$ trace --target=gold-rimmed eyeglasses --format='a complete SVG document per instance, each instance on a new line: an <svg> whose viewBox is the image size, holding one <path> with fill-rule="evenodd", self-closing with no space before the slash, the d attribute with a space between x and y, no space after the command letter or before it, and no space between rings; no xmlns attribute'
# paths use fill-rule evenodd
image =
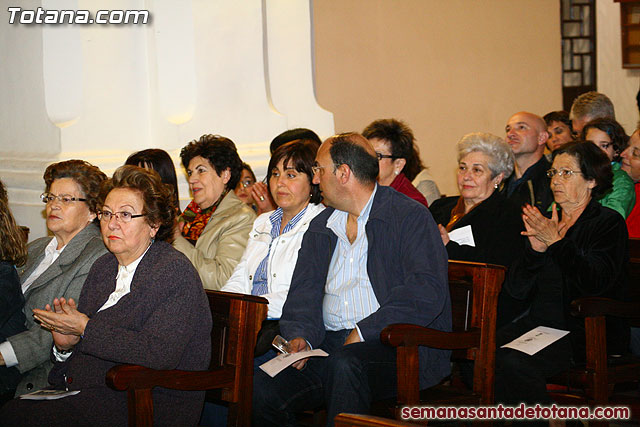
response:
<svg viewBox="0 0 640 427"><path fill-rule="evenodd" d="M556 175L557 175L565 179L569 179L572 175L577 174L582 174L582 172L580 171L576 171L567 169L563 169L557 170L552 168L552 169L547 170L546 174L548 178L552 178Z"/></svg>

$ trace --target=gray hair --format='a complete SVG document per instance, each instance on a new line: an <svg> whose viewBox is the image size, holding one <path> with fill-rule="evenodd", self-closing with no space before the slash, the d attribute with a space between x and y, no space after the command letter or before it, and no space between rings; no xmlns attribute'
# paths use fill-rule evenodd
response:
<svg viewBox="0 0 640 427"><path fill-rule="evenodd" d="M580 119L584 117L588 117L589 121L598 118L609 118L615 120L615 114L614 107L611 100L604 94L594 91L590 91L578 96L573 102L570 113L570 119Z"/></svg>
<svg viewBox="0 0 640 427"><path fill-rule="evenodd" d="M504 173L503 179L509 178L514 168L514 156L510 146L501 138L495 135L488 133L477 132L465 135L458 143L458 155L457 159L459 163L462 158L472 152L480 152L484 154L489 158L488 165L490 171L493 179L501 173Z"/></svg>

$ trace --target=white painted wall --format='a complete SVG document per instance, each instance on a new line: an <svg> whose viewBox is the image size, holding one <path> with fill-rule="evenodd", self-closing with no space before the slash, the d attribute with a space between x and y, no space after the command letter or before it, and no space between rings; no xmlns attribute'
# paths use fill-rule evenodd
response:
<svg viewBox="0 0 640 427"><path fill-rule="evenodd" d="M630 135L635 129L639 118L636 96L640 87L640 70L630 70L622 68L622 59L620 25L620 4L609 0L598 0L596 4L597 50L597 83L598 91L609 96L614 105L617 120Z"/></svg>
<svg viewBox="0 0 640 427"><path fill-rule="evenodd" d="M241 156L254 167L258 175L264 175L269 156L268 145L274 136L287 129L302 126L311 128L324 138L333 133L333 115L317 105L314 89L310 1L304 0L40 0L15 2L24 9L86 9L94 13L101 9L148 9L153 17L148 25L35 25L9 24L9 12L0 11L0 178L7 184L12 208L20 224L30 226L32 239L46 234L39 195L44 189L42 174L48 163L73 158L81 158L97 165L109 175L134 151L154 147L168 150L181 173L178 157L180 148L205 133L218 133L235 141ZM179 189L183 206L189 197L184 175L179 172Z"/></svg>

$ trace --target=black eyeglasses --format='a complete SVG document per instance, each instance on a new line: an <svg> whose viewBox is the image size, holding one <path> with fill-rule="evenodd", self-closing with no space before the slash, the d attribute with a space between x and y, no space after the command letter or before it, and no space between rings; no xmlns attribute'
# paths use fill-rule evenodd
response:
<svg viewBox="0 0 640 427"><path fill-rule="evenodd" d="M377 152L376 151L376 155L379 161L380 161L385 158L393 159L397 159L400 157L391 155L384 154Z"/></svg>

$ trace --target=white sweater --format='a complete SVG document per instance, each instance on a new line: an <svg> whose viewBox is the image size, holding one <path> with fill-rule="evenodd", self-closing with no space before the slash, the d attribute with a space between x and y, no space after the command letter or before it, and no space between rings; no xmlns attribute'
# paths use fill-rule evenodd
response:
<svg viewBox="0 0 640 427"><path fill-rule="evenodd" d="M268 311L268 318L278 319L281 315L283 306L286 300L302 239L310 223L325 207L321 204L317 205L310 203L304 215L293 229L275 238L272 243L271 232L272 225L269 218L273 211L262 214L255 221L244 254L227 282L221 289L223 291L247 294L251 294L253 283L253 278L260 263L267 254L270 242L272 244L267 266L268 293L262 296L269 300Z"/></svg>

